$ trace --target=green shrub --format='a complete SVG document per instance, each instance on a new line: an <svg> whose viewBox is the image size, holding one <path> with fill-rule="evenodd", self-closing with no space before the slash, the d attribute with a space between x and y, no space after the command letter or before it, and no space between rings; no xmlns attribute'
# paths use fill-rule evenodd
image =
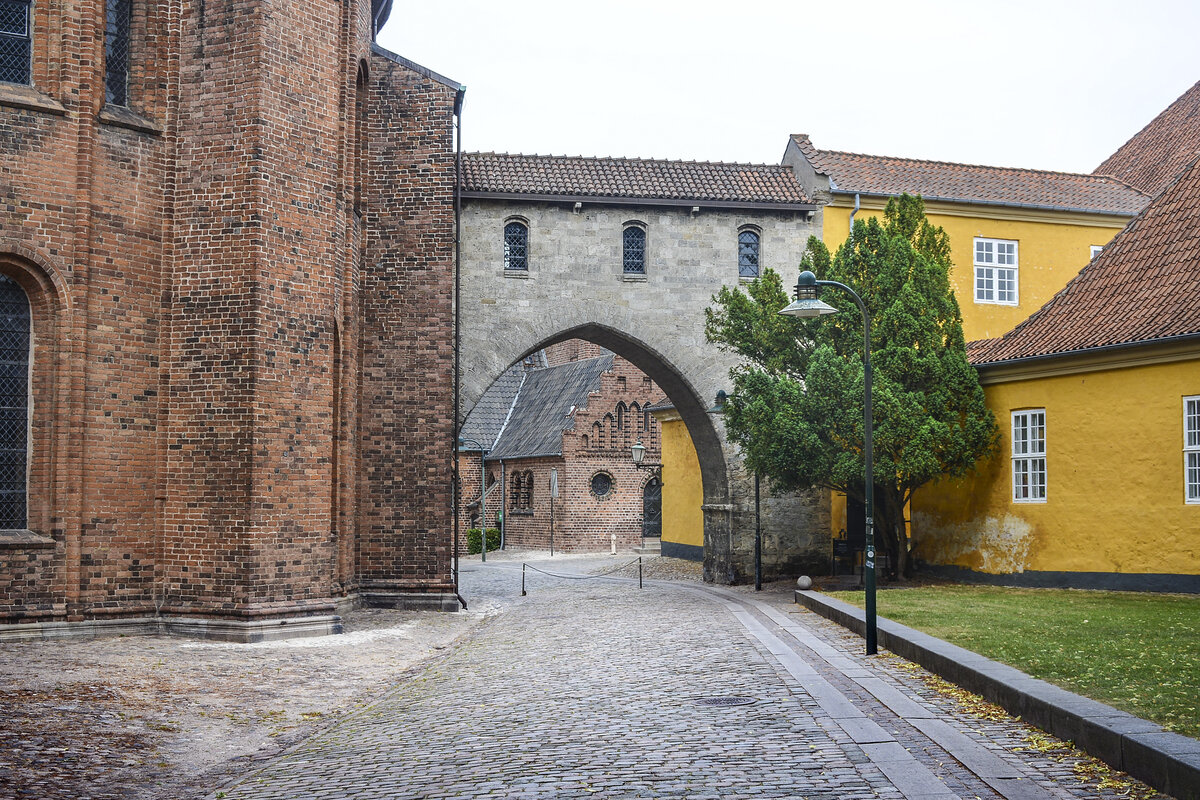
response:
<svg viewBox="0 0 1200 800"><path fill-rule="evenodd" d="M472 528L467 530L467 554L479 554L481 551L481 531L477 528ZM500 530L497 528L489 528L487 532L488 551L498 550L500 546Z"/></svg>

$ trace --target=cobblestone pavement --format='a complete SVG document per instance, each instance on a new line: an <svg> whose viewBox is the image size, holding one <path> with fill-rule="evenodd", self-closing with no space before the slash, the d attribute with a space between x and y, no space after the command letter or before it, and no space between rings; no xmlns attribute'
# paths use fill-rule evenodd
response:
<svg viewBox="0 0 1200 800"><path fill-rule="evenodd" d="M471 637L374 701L210 797L238 800L461 798L807 798L813 800L995 798L1026 800L1155 796L976 699L964 698L894 656L864 657L861 639L794 605L782 584L762 593L684 583L648 582L640 591L630 579L569 580L526 571L527 597L519 597L521 564L491 557L487 564L463 563L462 587L469 603L498 610ZM576 559L555 562L554 570L586 573L616 561ZM744 705L706 705L734 698Z"/></svg>

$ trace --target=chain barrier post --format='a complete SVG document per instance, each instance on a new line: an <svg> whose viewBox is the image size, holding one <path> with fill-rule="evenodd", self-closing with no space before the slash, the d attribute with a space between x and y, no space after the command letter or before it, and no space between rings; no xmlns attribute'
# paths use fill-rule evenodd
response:
<svg viewBox="0 0 1200 800"><path fill-rule="evenodd" d="M526 564L523 562L522 567L521 595L522 596L526 596L526 589L525 585L526 579Z"/></svg>
<svg viewBox="0 0 1200 800"><path fill-rule="evenodd" d="M638 561L639 585L639 589L643 589L642 576L642 558L643 557L639 556Z"/></svg>

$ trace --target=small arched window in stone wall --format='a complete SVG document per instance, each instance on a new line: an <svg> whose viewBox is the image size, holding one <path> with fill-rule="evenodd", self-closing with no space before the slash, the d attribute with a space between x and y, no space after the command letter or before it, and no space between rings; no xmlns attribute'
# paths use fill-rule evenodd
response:
<svg viewBox="0 0 1200 800"><path fill-rule="evenodd" d="M638 224L628 224L623 231L623 272L627 275L646 275L646 270L645 258L646 254L646 230Z"/></svg>
<svg viewBox="0 0 1200 800"><path fill-rule="evenodd" d="M29 384L31 341L31 313L29 299L25 292L14 280L0 274L0 529L14 530L27 528L27 474L29 418Z"/></svg>
<svg viewBox="0 0 1200 800"><path fill-rule="evenodd" d="M504 270L528 271L528 228L525 223L519 220L510 220L505 224L504 233Z"/></svg>
<svg viewBox="0 0 1200 800"><path fill-rule="evenodd" d="M623 400L616 405L616 424L617 430L621 431L625 430L626 407Z"/></svg>
<svg viewBox="0 0 1200 800"><path fill-rule="evenodd" d="M748 278L758 278L760 273L760 235L755 229L747 227L740 230L738 237L738 259L739 277Z"/></svg>

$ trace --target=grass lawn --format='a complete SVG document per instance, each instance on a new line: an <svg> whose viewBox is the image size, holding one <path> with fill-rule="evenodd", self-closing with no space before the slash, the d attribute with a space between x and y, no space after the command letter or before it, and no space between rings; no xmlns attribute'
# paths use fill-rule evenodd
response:
<svg viewBox="0 0 1200 800"><path fill-rule="evenodd" d="M1200 597L1195 596L952 585L880 590L877 595L878 614L1009 665L1067 689L1156 722L1178 733L1200 738ZM864 592L830 592L831 596L862 607Z"/></svg>

